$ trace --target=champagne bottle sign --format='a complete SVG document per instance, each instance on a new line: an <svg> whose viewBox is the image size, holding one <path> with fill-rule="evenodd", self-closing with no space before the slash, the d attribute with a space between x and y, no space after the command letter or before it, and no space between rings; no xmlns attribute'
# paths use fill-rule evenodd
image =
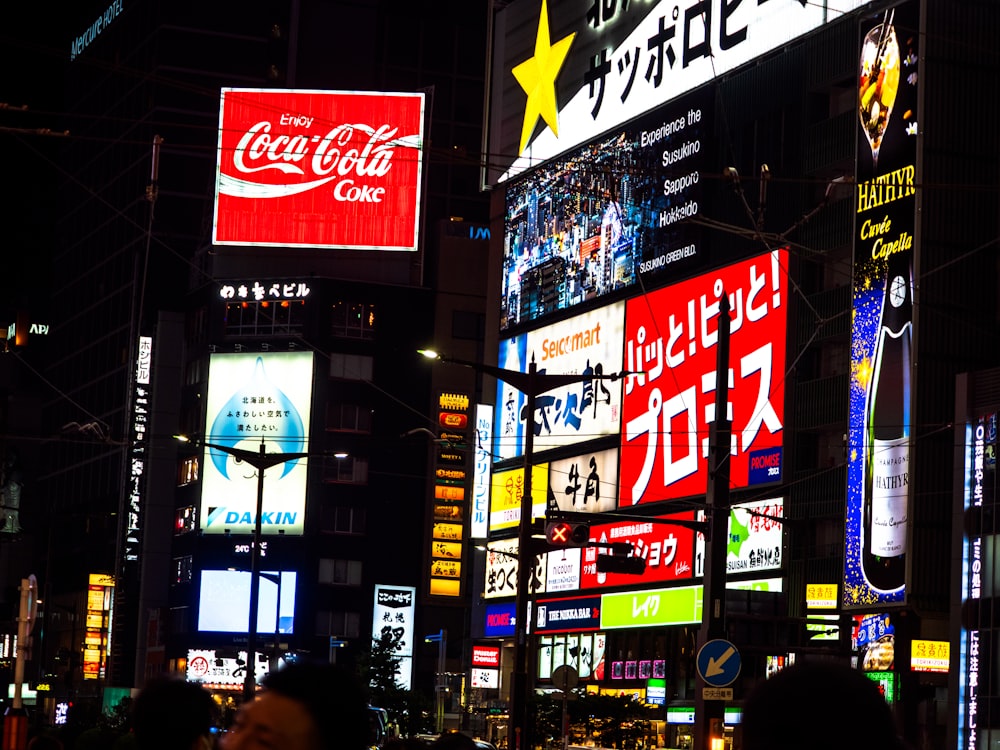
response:
<svg viewBox="0 0 1000 750"><path fill-rule="evenodd" d="M872 374L866 401L864 511L862 529L862 566L865 577L873 589L885 592L898 590L904 585L905 575L910 459L910 404L912 349L912 279L908 253L898 253L889 258L882 311L873 358Z"/></svg>

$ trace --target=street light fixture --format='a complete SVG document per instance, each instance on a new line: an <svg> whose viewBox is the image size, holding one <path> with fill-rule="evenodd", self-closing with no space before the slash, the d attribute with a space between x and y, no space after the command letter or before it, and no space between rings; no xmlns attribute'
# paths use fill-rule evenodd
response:
<svg viewBox="0 0 1000 750"><path fill-rule="evenodd" d="M267 453L263 438L257 452L205 442L204 447L223 452L255 468L257 472L257 483L256 506L251 553L251 580L249 610L249 623L247 635L247 662L243 693L244 702L253 700L256 694L256 668L257 622L259 609L260 565L260 553L262 529L264 470L291 461L309 457L310 453Z"/></svg>
<svg viewBox="0 0 1000 750"><path fill-rule="evenodd" d="M528 608L530 577L533 557L525 552L529 550L532 528L532 473L535 405L537 396L559 387L596 380L617 380L633 373L627 372L608 374L587 373L567 374L552 374L538 371L534 357L528 362L528 372L514 371L483 363L446 357L432 349L418 350L425 357L447 363L461 365L491 376L506 383L524 394L526 399L523 456L524 479L518 530L518 551L522 558L518 563L515 612L515 662L511 685L510 724L514 732L513 750L525 750L531 747L527 733L527 693L528 687L527 656Z"/></svg>
<svg viewBox="0 0 1000 750"><path fill-rule="evenodd" d="M428 643L438 643L438 660L435 684L436 714L436 732L440 735L444 730L444 712L445 694L447 690L446 660L447 642L447 630L442 629L436 634L426 635L423 640Z"/></svg>

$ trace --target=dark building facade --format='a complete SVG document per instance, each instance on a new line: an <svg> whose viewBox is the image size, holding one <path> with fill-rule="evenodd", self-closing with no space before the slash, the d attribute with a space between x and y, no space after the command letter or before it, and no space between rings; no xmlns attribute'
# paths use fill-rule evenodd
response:
<svg viewBox="0 0 1000 750"><path fill-rule="evenodd" d="M742 669L726 705L726 740L739 747L739 706L748 689L790 659L837 658L865 670L885 688L904 736L917 747L957 746L958 738L945 672L963 670L949 626L955 569L951 546L956 373L990 364L996 335L997 138L977 118L955 117L955 72L963 69L962 86L993 93L998 60L980 44L1000 19L991 4L924 2L843 4L806 33L727 65L740 50L796 25L811 11L787 8L786 22L744 14L703 15L703 3L665 4L511 3L496 20L490 118L491 151L508 157L493 166L493 232L500 275L489 286L502 311L497 327L500 365L523 370L530 356L560 373L547 345L570 330L624 331L615 354L604 354L604 370L648 371L627 380L619 423L585 422L572 440L549 406L497 437L497 451L517 442L516 429L534 429L539 481L564 512L589 512L592 541L632 540L648 564L642 577L593 579L592 552L549 553L533 598L550 615L531 644L531 680L551 690L557 666L572 666L587 691L648 697L650 672L666 676L665 744L690 742L703 684L697 670L701 609L663 617L665 602L701 580L698 543L674 528L678 551L690 544L694 570L667 580L654 544L668 533L642 519L706 509L705 485L682 484L685 456L701 468L709 451L689 441L688 430L707 439L714 360L692 374L686 360L713 343L713 308L721 289L750 298L740 279L766 275L768 252L787 275L786 328L771 339L774 367L765 390L781 431L757 461L778 470L779 481L755 478L745 444L734 447L728 583L755 591L729 591L725 635L742 654ZM869 431L880 360L862 325L873 290L886 306L912 303L910 369L895 391L909 396L894 421L909 447L903 474L870 482L864 465L887 436ZM902 154L874 135L865 37L894 25L899 83L887 105ZM905 557L895 549L872 553L871 517L860 498L875 496L865 482L908 503L873 525L904 531ZM514 630L496 627L514 604L487 571L481 584L489 606L473 627L477 636L510 646ZM546 71L557 111L540 116L520 75L537 58L536 44L560 54ZM588 462L609 476L607 505L583 504L581 494ZM775 517L783 521L777 543L751 560L738 550ZM988 693L980 691L979 734L963 728L961 747L986 747ZM912 257L912 281L886 286L886 258ZM735 432L765 403L745 404L730 381ZM518 476L525 458L510 448L493 466L497 476ZM508 551L514 534L500 522L491 531L490 545ZM872 567L900 564L900 583L882 582ZM737 390L748 371L742 353L731 354ZM600 649L602 670L585 661L583 643ZM950 647L952 659L929 666L926 653ZM746 339L749 319L737 303L733 323ZM840 636L828 637L821 615L833 616ZM886 322L887 337L898 343L900 325Z"/></svg>
<svg viewBox="0 0 1000 750"><path fill-rule="evenodd" d="M435 427L431 369L417 361L416 349L436 339L474 356L482 331L485 242L467 229L487 223L487 203L479 183L487 11L482 3L439 3L426 7L392 3L114 3L75 8L38 50L64 78L48 77L38 85L63 88L57 112L68 133L53 149L57 175L50 218L52 273L44 279L44 319L52 331L16 353L45 376L50 387L38 387L35 433L45 445L28 451L23 498L35 510L4 551L25 564L10 567L9 579L36 572L45 601L29 674L50 688L46 711L67 698L99 697L102 688L139 686L153 673L184 670L191 648L237 651L247 636L198 633L200 572L247 567L250 539L203 534L197 520L202 453L173 439L180 433L204 443L209 361L214 354L305 352L312 354L309 453L348 452L347 459L311 458L302 533L272 538L262 564L296 571L294 633L279 633L281 650L351 661L370 647L375 584L414 587L417 608L414 682L430 690L437 654L423 645L420 630L452 632L447 660L462 660L465 596L428 600L423 537L433 440L404 432ZM424 97L418 243L412 252L274 247L216 247L212 243L221 88L414 93ZM290 296L255 298L232 290L258 285L298 290ZM440 302L437 286L451 288L451 301ZM106 607L90 608L98 591Z"/></svg>

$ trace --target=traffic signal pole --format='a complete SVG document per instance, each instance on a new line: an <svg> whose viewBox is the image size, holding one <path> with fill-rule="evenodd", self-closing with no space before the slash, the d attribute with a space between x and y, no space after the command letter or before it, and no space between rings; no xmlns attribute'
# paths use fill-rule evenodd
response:
<svg viewBox="0 0 1000 750"><path fill-rule="evenodd" d="M709 438L709 468L706 501L707 528L703 580L703 603L702 622L698 639L698 651L711 640L726 637L726 561L730 507L730 477L731 425L728 412L728 380L729 364L730 308L727 294L724 289L720 300L717 351L715 417L710 427ZM694 750L723 750L724 744L723 734L724 702L720 700L704 700L706 682L699 673L696 679Z"/></svg>

